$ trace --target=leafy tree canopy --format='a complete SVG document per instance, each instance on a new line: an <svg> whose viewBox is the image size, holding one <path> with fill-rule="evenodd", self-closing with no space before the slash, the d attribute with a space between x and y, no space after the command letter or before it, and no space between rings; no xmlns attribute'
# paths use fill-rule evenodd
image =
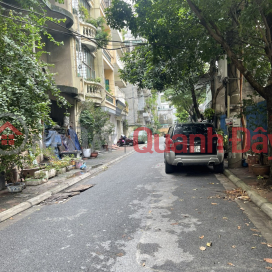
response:
<svg viewBox="0 0 272 272"><path fill-rule="evenodd" d="M44 51L44 44L42 39L45 35L58 46L62 44L55 41L44 27L48 21L54 20L53 18L42 16L33 11L38 10L40 13L43 8L42 2L34 0L18 0L15 4L29 11L22 13L17 9L10 9L11 7L3 4L0 8L0 95L1 113L11 113L23 119L26 124L29 131L31 131L29 141L33 137L40 135L42 128L42 122L50 122L50 103L49 94L52 94L57 100L60 106L68 107L68 103L60 94L54 83L54 76L46 67L49 65L40 60L41 55L48 53ZM12 120L14 126L21 131L23 131L22 125L14 120ZM2 124L7 120L1 119ZM32 6L32 10L28 9Z"/></svg>

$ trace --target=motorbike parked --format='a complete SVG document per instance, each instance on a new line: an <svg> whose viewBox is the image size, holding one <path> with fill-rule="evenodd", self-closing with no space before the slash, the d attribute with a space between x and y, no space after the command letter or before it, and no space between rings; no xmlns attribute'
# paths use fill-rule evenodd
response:
<svg viewBox="0 0 272 272"><path fill-rule="evenodd" d="M117 145L120 146L129 145L133 145L133 139L127 138L123 136L120 136L122 137L118 140Z"/></svg>

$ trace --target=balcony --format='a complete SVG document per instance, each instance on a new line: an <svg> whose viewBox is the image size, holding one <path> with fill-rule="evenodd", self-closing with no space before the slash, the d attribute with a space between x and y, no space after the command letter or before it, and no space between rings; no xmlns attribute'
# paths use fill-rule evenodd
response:
<svg viewBox="0 0 272 272"><path fill-rule="evenodd" d="M125 95L124 91L117 86L115 86L115 93L118 100L125 104Z"/></svg>
<svg viewBox="0 0 272 272"><path fill-rule="evenodd" d="M124 69L124 65L120 58L118 53L116 53L116 63L119 68L120 69Z"/></svg>
<svg viewBox="0 0 272 272"><path fill-rule="evenodd" d="M103 49L102 52L103 52L104 68L105 69L109 69L113 71L114 69L113 65L112 64L112 57L110 53L107 49Z"/></svg>
<svg viewBox="0 0 272 272"><path fill-rule="evenodd" d="M111 3L111 1L109 0L100 0L100 7L103 13L105 12L105 9L109 7Z"/></svg>
<svg viewBox="0 0 272 272"><path fill-rule="evenodd" d="M114 104L114 98L107 94L106 95L106 100L111 103Z"/></svg>
<svg viewBox="0 0 272 272"><path fill-rule="evenodd" d="M103 87L100 83L84 80L84 84L85 94L86 98L89 99L98 104L101 104L102 100L102 91Z"/></svg>
<svg viewBox="0 0 272 272"><path fill-rule="evenodd" d="M43 3L47 6L44 8L48 11L47 12L46 16L49 16L58 19L66 19L65 22L61 22L59 25L55 24L52 22L47 22L47 25L50 31L50 27L51 29L60 30L68 33L71 31L67 30L64 30L62 26L61 28L61 25L66 27L67 28L73 27L72 26L74 22L74 18L72 14L67 10L61 7L50 3L49 0L43 0Z"/></svg>
<svg viewBox="0 0 272 272"><path fill-rule="evenodd" d="M79 94L78 89L74 87L62 85L57 85L57 86L61 92L62 93L68 94L72 97L74 98L75 97Z"/></svg>
<svg viewBox="0 0 272 272"><path fill-rule="evenodd" d="M104 89L105 95L105 102L104 106L105 104L105 109L113 114L115 114L116 110L116 98L105 90Z"/></svg>
<svg viewBox="0 0 272 272"><path fill-rule="evenodd" d="M89 38L90 39L82 39L82 44L83 44L89 48L91 52L94 52L96 50L97 46L96 42L94 40L90 40L94 38L95 38L96 34L96 27L88 23L82 22L80 22L80 34L81 34Z"/></svg>
<svg viewBox="0 0 272 272"><path fill-rule="evenodd" d="M106 91L106 104L109 103L113 106L115 106L115 97Z"/></svg>
<svg viewBox="0 0 272 272"><path fill-rule="evenodd" d="M103 53L107 60L111 63L111 59L112 59L111 55L108 50L104 49L103 48Z"/></svg>

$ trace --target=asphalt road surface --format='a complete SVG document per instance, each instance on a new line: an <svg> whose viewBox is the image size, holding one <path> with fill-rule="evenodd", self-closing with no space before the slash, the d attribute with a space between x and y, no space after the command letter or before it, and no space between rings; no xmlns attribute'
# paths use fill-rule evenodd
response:
<svg viewBox="0 0 272 272"><path fill-rule="evenodd" d="M264 258L272 258L272 249L266 245L271 234L270 230L264 226L269 226L269 221L253 204L240 201L243 208L237 202L227 200L223 183L227 186L231 186L222 175L215 176L211 168L205 167L192 167L180 168L173 174L167 176L164 172L163 154L154 153L141 154L135 153L113 165L95 177L85 180L83 184L96 184L92 188L59 204L37 206L0 225L0 271L7 272L60 272L65 271L78 272L82 271L99 272L142 272L165 271L173 272L224 271L269 271L267 267L272 267Z"/></svg>

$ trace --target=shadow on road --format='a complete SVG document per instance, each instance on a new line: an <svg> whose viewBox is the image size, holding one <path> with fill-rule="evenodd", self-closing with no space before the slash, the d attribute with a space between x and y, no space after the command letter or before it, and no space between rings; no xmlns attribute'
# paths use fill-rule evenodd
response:
<svg viewBox="0 0 272 272"><path fill-rule="evenodd" d="M177 166L175 170L174 175L180 176L179 175L191 177L196 177L211 176L215 173L212 167L195 165L197 166Z"/></svg>

